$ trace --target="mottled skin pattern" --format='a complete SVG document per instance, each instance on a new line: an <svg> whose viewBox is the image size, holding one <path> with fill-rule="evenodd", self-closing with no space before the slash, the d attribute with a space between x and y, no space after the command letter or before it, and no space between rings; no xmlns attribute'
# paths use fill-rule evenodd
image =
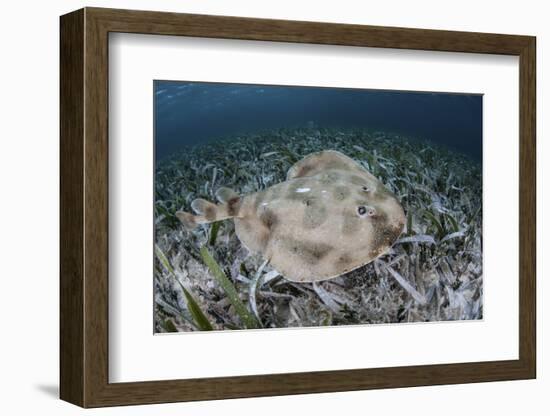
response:
<svg viewBox="0 0 550 416"><path fill-rule="evenodd" d="M192 205L198 216L180 212L177 216L188 226L234 217L237 236L249 250L260 253L286 278L293 281L308 282L325 280L341 275L364 265L388 251L403 230L405 217L402 207L397 199L382 183L353 160L336 151L325 151L309 155L297 163L289 170L286 181L259 192L239 198L224 187L218 196L223 204L215 205L203 200ZM211 215L214 208L216 212L215 219Z"/></svg>

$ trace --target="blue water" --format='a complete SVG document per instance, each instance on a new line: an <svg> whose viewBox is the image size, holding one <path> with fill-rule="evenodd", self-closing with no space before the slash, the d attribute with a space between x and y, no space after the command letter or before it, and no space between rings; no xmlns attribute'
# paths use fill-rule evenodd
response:
<svg viewBox="0 0 550 416"><path fill-rule="evenodd" d="M157 161L188 146L242 134L254 133L271 129L301 127L362 128L400 134L405 136L429 140L470 156L480 162L482 155L482 95L474 94L435 93L333 88L190 82L154 81L155 132L155 153Z"/></svg>

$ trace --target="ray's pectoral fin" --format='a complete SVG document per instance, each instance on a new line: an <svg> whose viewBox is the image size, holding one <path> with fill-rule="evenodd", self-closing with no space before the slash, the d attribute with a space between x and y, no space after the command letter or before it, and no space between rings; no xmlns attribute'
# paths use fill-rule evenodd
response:
<svg viewBox="0 0 550 416"><path fill-rule="evenodd" d="M327 170L334 169L359 172L364 173L366 172L357 162L345 155L337 151L332 150L328 150L310 154L293 165L289 170L287 174L287 180L302 177L312 176Z"/></svg>
<svg viewBox="0 0 550 416"><path fill-rule="evenodd" d="M238 216L241 204L241 198L233 191L227 188L220 188L216 193L216 197L220 200L221 204L215 204L204 199L199 198L192 201L191 207L197 215L182 211L175 212L177 217L187 229L194 229L197 225L219 221Z"/></svg>

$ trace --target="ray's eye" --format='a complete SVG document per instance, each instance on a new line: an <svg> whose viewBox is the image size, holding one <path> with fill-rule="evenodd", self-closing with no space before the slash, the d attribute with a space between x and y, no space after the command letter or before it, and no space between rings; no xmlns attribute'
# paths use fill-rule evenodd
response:
<svg viewBox="0 0 550 416"><path fill-rule="evenodd" d="M362 205L357 207L357 214L361 217L370 217L375 215L376 214L376 210L374 208Z"/></svg>

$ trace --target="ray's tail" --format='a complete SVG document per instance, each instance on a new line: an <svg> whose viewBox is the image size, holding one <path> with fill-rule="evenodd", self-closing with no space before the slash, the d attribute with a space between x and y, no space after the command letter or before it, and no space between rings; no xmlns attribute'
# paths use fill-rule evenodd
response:
<svg viewBox="0 0 550 416"><path fill-rule="evenodd" d="M197 215L182 211L175 212L177 217L187 229L193 229L200 224L204 224L224 220L230 218L238 217L241 204L241 199L239 195L229 188L222 187L217 190L216 197L220 203L216 204L200 198L192 201L191 207Z"/></svg>

